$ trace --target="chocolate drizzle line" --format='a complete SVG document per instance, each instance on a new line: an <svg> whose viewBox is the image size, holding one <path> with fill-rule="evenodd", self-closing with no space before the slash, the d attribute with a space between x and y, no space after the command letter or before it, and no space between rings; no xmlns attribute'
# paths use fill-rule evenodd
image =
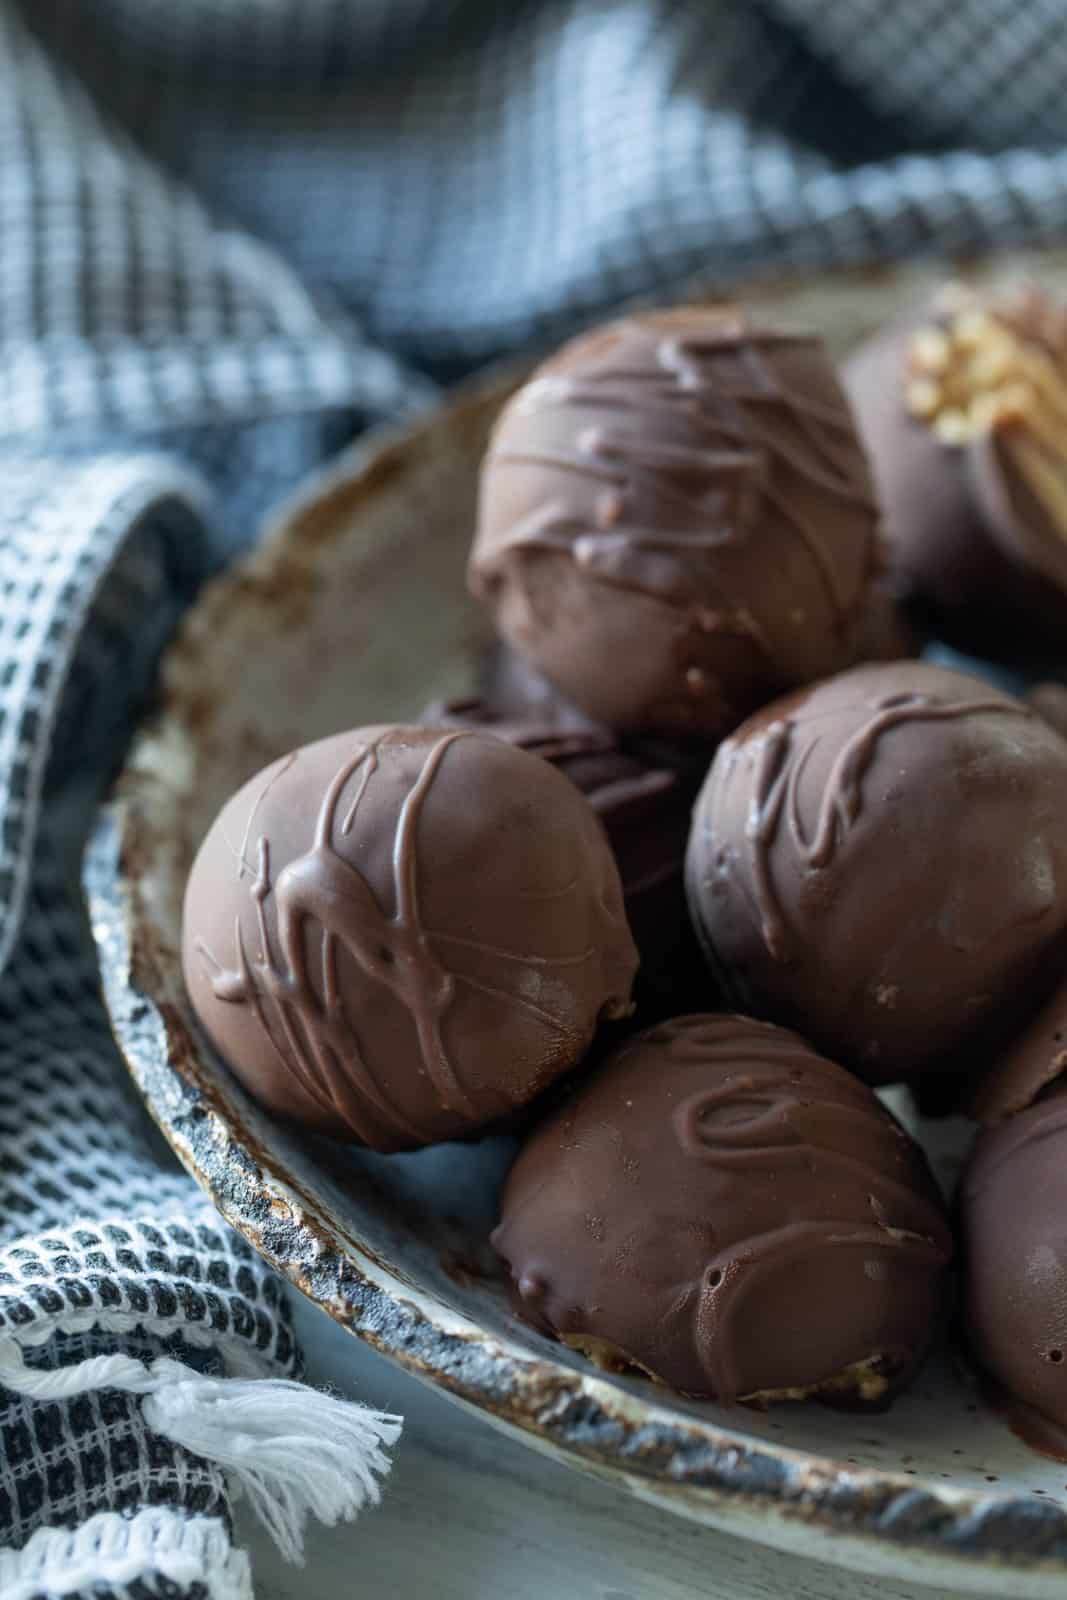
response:
<svg viewBox="0 0 1067 1600"><path fill-rule="evenodd" d="M795 850L806 868L815 872L831 865L836 851L862 812L862 783L883 734L907 722L931 722L955 720L979 714L1000 713L1031 717L1030 708L1005 698L941 704L922 694L896 693L877 699L870 707L872 715L845 744L832 765L820 802L814 834L809 841L800 820L798 785L818 738L817 734L797 754L796 741L803 717L772 722L746 753L757 764L753 795L745 830L752 854L752 875L764 942L770 954L779 962L790 959L791 946L784 912L773 883L769 860L784 814ZM735 744L726 759L739 753Z"/></svg>
<svg viewBox="0 0 1067 1600"><path fill-rule="evenodd" d="M317 820L313 848L284 867L273 886L280 958L275 958L263 907L271 888L269 840L259 836L259 869L253 890L263 954L259 961L249 961L238 916L235 929L237 971L223 970L200 941L197 946L214 969L213 990L221 1001L248 1003L286 1066L321 1107L340 1114L360 1138L365 1136L354 1108L364 1099L389 1124L416 1138L419 1131L387 1100L370 1073L339 991L336 948L340 942L365 974L387 987L412 1015L424 1064L444 1105L470 1112L470 1103L446 1054L440 1022L454 995L454 978L439 965L419 924L415 835L424 800L449 746L464 734L455 731L438 739L404 802L397 823L393 856L396 913L387 919L364 878L335 852L331 845L337 804L356 771L361 777L339 831L347 834L377 766L380 740L366 746L337 772L324 797ZM309 918L322 926L322 999L310 978L303 926ZM268 1016L267 1003L288 1048L280 1047ZM354 1080L357 1096L338 1093L348 1080Z"/></svg>
<svg viewBox="0 0 1067 1600"><path fill-rule="evenodd" d="M712 338L663 337L656 346L658 373L623 365L582 380L549 374L527 387L522 406L526 413L573 406L615 411L633 423L632 428L590 427L577 434L574 450L541 449L531 453L492 447L486 465L536 463L609 485L615 492L598 499L598 527L593 529L558 499L549 501L518 523L500 543L501 550L538 547L564 550L602 581L655 594L675 606L707 601L706 573L696 594L692 571L684 560L655 561L655 557L714 550L748 529L747 503L761 494L792 529L820 573L836 616L848 618L856 596L844 593L818 523L802 514L773 488L769 464L777 455L819 488L871 510L871 500L849 461L840 458L833 436L849 441L854 430L847 410L787 390L764 355L765 348L811 340L752 330L730 320ZM636 485L677 506L685 527L621 528L629 490ZM699 442L668 445L642 437L651 405L682 417ZM806 443L806 451L792 447L760 417L770 406L786 412ZM707 361L726 348L739 354L747 377L707 373ZM756 623L743 606L723 595L723 607L769 655Z"/></svg>
<svg viewBox="0 0 1067 1600"><path fill-rule="evenodd" d="M452 730L440 736L400 807L391 859L396 911L387 917L367 881L332 848L337 809L348 784L358 772L354 793L337 831L343 836L351 831L362 799L379 766L379 752L387 734L366 745L334 775L320 806L311 850L286 865L272 884L270 840L263 834L257 840L258 866L251 886L262 956L249 959L239 913L235 920L236 969L225 969L199 938L195 947L210 968L213 992L223 1002L249 1005L281 1062L322 1110L340 1117L367 1143L369 1130L360 1125L359 1106L369 1104L387 1125L422 1143L422 1133L375 1082L341 992L337 963L341 946L367 978L383 985L407 1009L415 1027L421 1059L442 1106L475 1118L475 1109L449 1057L442 1035L442 1020L453 1001L457 983L463 983L524 1010L557 1032L561 1022L526 996L444 967L431 943L439 941L526 966L565 966L585 963L597 953L592 947L573 955L540 958L423 927L420 911L417 830L424 803L450 746L473 730ZM321 927L321 996L312 980L305 938L305 922ZM264 902L273 892L276 909L276 936L272 942Z"/></svg>
<svg viewBox="0 0 1067 1600"><path fill-rule="evenodd" d="M358 771L361 777L339 831L349 833L360 802L377 767L380 740L365 746L335 774L320 806L312 850L286 865L272 887L269 839L259 836L259 869L252 889L263 956L254 962L248 958L239 916L235 919L236 971L224 970L200 940L197 947L214 970L211 987L221 1001L249 1004L284 1064L321 1108L340 1114L359 1137L366 1137L354 1108L365 1099L388 1124L414 1137L419 1132L375 1084L339 991L336 950L339 941L366 975L385 985L408 1009L415 1025L423 1061L443 1104L468 1111L471 1105L449 1061L441 1037L441 1019L455 992L452 977L438 964L419 925L415 833L423 802L448 747L463 734L445 734L433 747L416 782L405 798L397 823L393 859L396 914L387 919L364 878L335 852L331 845L337 808L346 786ZM321 999L311 981L303 928L310 918L322 927ZM263 906L269 893L274 892L280 955L276 960ZM348 1080L355 1080L356 1097L339 1093ZM270 1018L282 1033L285 1048L278 1042Z"/></svg>

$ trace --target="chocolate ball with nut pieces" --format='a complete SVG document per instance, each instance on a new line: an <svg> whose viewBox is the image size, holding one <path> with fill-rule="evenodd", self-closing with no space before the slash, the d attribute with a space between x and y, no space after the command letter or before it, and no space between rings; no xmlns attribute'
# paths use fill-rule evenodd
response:
<svg viewBox="0 0 1067 1600"><path fill-rule="evenodd" d="M885 517L891 576L904 598L918 608L932 630L954 646L1019 664L1062 659L1067 609L1067 307L1034 285L984 294L949 284L925 311L877 335L845 364L842 374L870 456Z"/></svg>
<svg viewBox="0 0 1067 1600"><path fill-rule="evenodd" d="M322 740L275 762L245 785L223 808L199 850L188 881L184 910L183 967L191 1000L208 1034L251 1093L280 1116L384 1152L475 1134L507 1119L584 1058L599 1021L627 1017L637 958L624 914L619 876L600 823L579 792L545 761L477 731L374 726Z"/></svg>
<svg viewBox="0 0 1067 1600"><path fill-rule="evenodd" d="M884 1405L920 1365L936 1327L952 1245L941 1199L920 1150L863 1083L784 1030L745 1017L693 1015L673 1019L636 1036L568 1090L561 1104L529 1135L505 1183L494 1245L508 1263L521 1316L609 1369L634 1368L691 1395L759 1403L813 1397L849 1405Z"/></svg>
<svg viewBox="0 0 1067 1600"><path fill-rule="evenodd" d="M771 695L847 665L858 658L869 588L880 563L878 515L866 462L845 397L818 339L764 326L738 306L637 314L575 340L542 366L504 409L494 429L482 471L478 529L470 561L470 583L507 640L586 715L624 732L716 739Z"/></svg>

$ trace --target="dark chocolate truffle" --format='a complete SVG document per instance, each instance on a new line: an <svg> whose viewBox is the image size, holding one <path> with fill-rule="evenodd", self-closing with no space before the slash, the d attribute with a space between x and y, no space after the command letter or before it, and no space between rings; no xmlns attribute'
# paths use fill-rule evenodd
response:
<svg viewBox="0 0 1067 1600"><path fill-rule="evenodd" d="M266 768L228 801L201 846L188 882L182 941L186 982L197 1014L229 1064L255 1097L283 1116L387 1152L465 1136L505 1118L582 1060L599 1020L626 1016L637 957L624 917L618 872L597 819L570 783L545 762L480 732L368 727L309 745Z"/></svg>
<svg viewBox="0 0 1067 1600"><path fill-rule="evenodd" d="M994 1398L1030 1443L1050 1453L1067 1456L1067 1096L1056 1094L978 1138L961 1187L958 1207L962 1264L962 1324L970 1352L995 1384Z"/></svg>
<svg viewBox="0 0 1067 1600"><path fill-rule="evenodd" d="M885 516L891 569L903 596L921 605L938 635L961 648L1017 662L1062 658L1067 604L1067 312L1036 288L982 298L954 284L922 315L884 331L852 357L842 372L871 460Z"/></svg>
<svg viewBox="0 0 1067 1600"><path fill-rule="evenodd" d="M687 862L687 886L696 928L733 1004L800 1030L820 1049L872 1081L889 1081L936 1069L978 1071L1027 1020L1063 962L1067 919L1067 744L1021 702L972 677L920 662L860 667L765 707L720 748L696 806Z"/></svg>
<svg viewBox="0 0 1067 1600"><path fill-rule="evenodd" d="M693 1015L672 1020L638 1035L578 1083L523 1147L506 1182L494 1244L510 1267L522 1316L605 1365L634 1366L684 1392L726 1401L821 1397L854 1403L882 1403L918 1368L933 1334L951 1247L942 1204L921 1152L866 1086L782 1029L741 1017Z"/></svg>
<svg viewBox="0 0 1067 1600"><path fill-rule="evenodd" d="M515 721L499 717L479 698L430 704L420 716L420 722L443 727L476 727L550 762L585 795L603 824L620 873L625 909L640 959L637 995L643 1011L654 1008L660 1015L692 1008L711 1009L716 997L714 984L697 944L689 916L684 887L684 862L696 785L687 785L672 768L650 766L623 750L609 730L592 727L570 729L530 720Z"/></svg>
<svg viewBox="0 0 1067 1600"><path fill-rule="evenodd" d="M869 583L879 561L878 522L866 463L843 392L817 339L761 328L737 308L656 312L617 322L566 346L512 399L497 422L483 468L479 525L470 565L471 588L489 607L502 634L572 701L595 719L626 731L716 738L769 696L855 661Z"/></svg>

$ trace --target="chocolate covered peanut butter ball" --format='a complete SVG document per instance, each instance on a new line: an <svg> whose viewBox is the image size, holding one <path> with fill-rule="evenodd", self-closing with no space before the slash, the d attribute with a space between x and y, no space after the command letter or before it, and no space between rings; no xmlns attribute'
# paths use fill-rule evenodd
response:
<svg viewBox="0 0 1067 1600"><path fill-rule="evenodd" d="M819 1398L854 1405L883 1405L921 1364L936 1326L952 1244L941 1200L921 1152L866 1086L783 1029L742 1017L694 1015L673 1019L636 1036L568 1092L561 1105L528 1137L506 1181L494 1243L510 1267L518 1309L533 1324L608 1367L636 1368L685 1393L727 1402Z"/></svg>
<svg viewBox="0 0 1067 1600"><path fill-rule="evenodd" d="M505 408L496 425L483 466L478 529L470 564L470 586L489 608L502 635L571 701L595 720L631 733L717 738L768 697L857 660L871 581L879 565L878 516L865 457L845 398L819 340L762 326L738 307L637 314L574 341L541 367Z"/></svg>
<svg viewBox="0 0 1067 1600"><path fill-rule="evenodd" d="M688 893L697 931L732 1004L803 1032L816 1047L875 1083L939 1071L976 1076L1025 1025L1061 971L1067 946L1067 742L1020 701L970 676L916 661L859 667L764 707L719 748L696 807L687 860Z"/></svg>
<svg viewBox="0 0 1067 1600"><path fill-rule="evenodd" d="M637 957L625 919L618 873L601 825L577 789L546 762L478 731L372 726L311 744L265 768L225 805L200 848L189 879L184 910L183 964L190 997L208 1033L248 1091L281 1116L384 1152L477 1133L512 1114L584 1057L599 1021L627 1016Z"/></svg>
<svg viewBox="0 0 1067 1600"><path fill-rule="evenodd" d="M917 606L937 635L960 648L1010 662L1061 661L1067 618L1067 308L1034 286L983 294L950 284L926 311L884 331L850 357L842 372L872 464L884 514L891 571L899 592Z"/></svg>

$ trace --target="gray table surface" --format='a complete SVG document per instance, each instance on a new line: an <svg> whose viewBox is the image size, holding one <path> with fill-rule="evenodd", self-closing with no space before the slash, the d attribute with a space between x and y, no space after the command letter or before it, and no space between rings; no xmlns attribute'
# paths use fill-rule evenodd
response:
<svg viewBox="0 0 1067 1600"><path fill-rule="evenodd" d="M238 1533L251 1550L258 1600L339 1600L365 1595L380 1600L685 1600L705 1596L730 1600L950 1600L950 1591L864 1577L709 1531L646 1506L605 1485L544 1458L408 1376L336 1327L322 1312L297 1299L293 1312L308 1355L309 1380L405 1415L405 1428L380 1508L365 1511L356 1523L327 1531L313 1524L304 1569L286 1568L261 1532L242 1518Z"/></svg>

